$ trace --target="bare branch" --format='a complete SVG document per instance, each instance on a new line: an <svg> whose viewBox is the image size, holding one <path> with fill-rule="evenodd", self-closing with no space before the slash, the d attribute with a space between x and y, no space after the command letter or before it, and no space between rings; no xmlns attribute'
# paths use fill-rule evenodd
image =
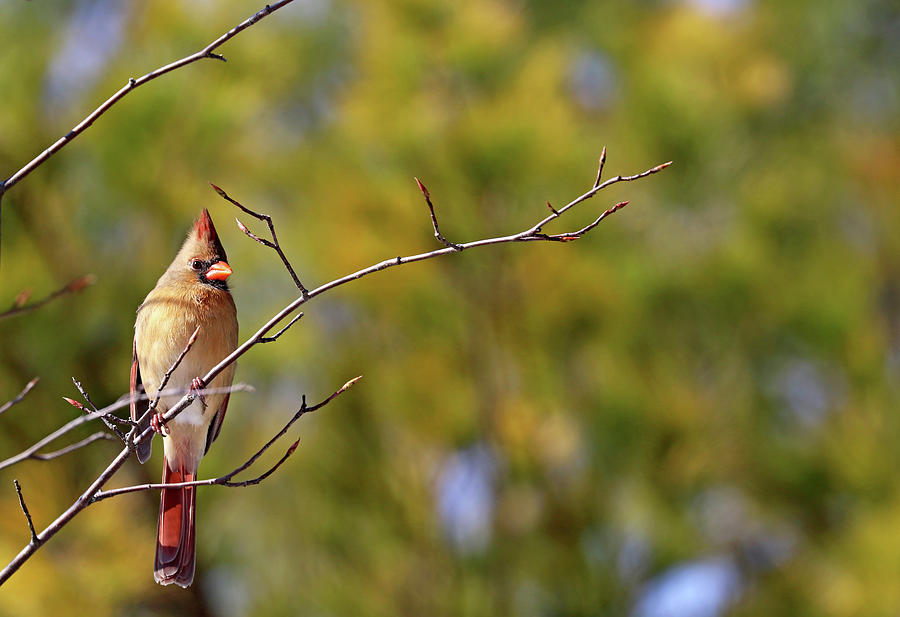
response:
<svg viewBox="0 0 900 617"><path fill-rule="evenodd" d="M607 151L605 146L604 146L601 153L596 179L593 185L595 188L599 186L601 180L603 168L606 161Z"/></svg>
<svg viewBox="0 0 900 617"><path fill-rule="evenodd" d="M42 453L32 454L29 458L40 461L49 461L84 447L100 440L105 440L116 441L116 438L105 432L96 432L85 438L68 446L59 449L48 453Z"/></svg>
<svg viewBox="0 0 900 617"><path fill-rule="evenodd" d="M30 545L36 545L40 543L33 524L32 518L26 505L23 496L20 485L17 479L14 479L14 484L18 497L20 505L26 519L31 536Z"/></svg>
<svg viewBox="0 0 900 617"><path fill-rule="evenodd" d="M279 331L271 337L262 337L259 339L259 343L269 343L275 341L295 323L304 316L304 313L300 312L285 326Z"/></svg>
<svg viewBox="0 0 900 617"><path fill-rule="evenodd" d="M425 199L429 211L435 238L437 239L446 246L451 247L458 251L464 250L462 246L451 242L444 237L440 231L433 204L431 200L429 191L419 179L415 178L417 184Z"/></svg>
<svg viewBox="0 0 900 617"><path fill-rule="evenodd" d="M109 414L99 414L98 409L80 382L73 377L72 381L83 397L88 403L104 424L120 438L125 443L127 443L127 436L115 425L115 421L132 424L130 420L126 420L117 416ZM72 400L64 397L65 400L71 404L75 403ZM82 405L80 409L85 409Z"/></svg>
<svg viewBox="0 0 900 617"><path fill-rule="evenodd" d="M300 280L290 262L285 255L277 238L274 224L270 215L257 212L246 207L232 198L222 189L213 183L209 183L212 188L224 199L237 207L241 210L257 219L265 222L269 229L272 240L270 241L262 238L252 233L240 220L235 219L240 230L253 240L270 248L276 251L297 287L304 297L309 293Z"/></svg>
<svg viewBox="0 0 900 617"><path fill-rule="evenodd" d="M226 61L225 57L213 51L232 38L268 15L293 2L293 0L279 0L271 4L267 4L261 10L228 31L197 52L156 69L138 78L131 78L117 91L86 117L65 134L11 176L4 181L0 181L0 213L2 213L2 198L7 191L26 177L56 153L81 134L114 105L138 87L165 74L206 58Z"/></svg>
<svg viewBox="0 0 900 617"><path fill-rule="evenodd" d="M604 182L594 185L590 190L571 201L563 207L558 210L554 210L552 214L543 219L531 228L519 235L523 236L532 235L541 231L542 227L554 219L560 216L573 207L593 197L595 194L613 184L620 182L634 181L659 172L671 165L674 161L671 161L658 165L641 173L628 176L616 176Z"/></svg>
<svg viewBox="0 0 900 617"><path fill-rule="evenodd" d="M305 414L313 412L325 406L360 380L363 376L358 376L348 381L341 387L322 401L312 406L307 406L305 394L302 398L301 406L287 422L280 431L271 438L241 465L225 475L216 478L178 483L164 483L136 485L102 491L97 491L91 503L127 493L158 489L218 485L235 488L258 484L273 473L293 454L299 443L299 439L292 443L282 457L273 465L263 473L251 479L242 481L232 481L234 477L250 467L273 445L282 438L296 421Z"/></svg>
<svg viewBox="0 0 900 617"><path fill-rule="evenodd" d="M123 422L127 419L116 416L112 416L112 412L129 406L131 401L130 396L125 396L116 402L95 412L90 411L82 404L69 398L63 397L68 403L86 413L72 420L23 451L0 462L0 470L10 467L25 460L49 460L71 451L64 448L57 453L43 454L37 453L42 449L79 426L103 416L112 417ZM202 390L203 395L240 391L253 392L254 388L247 384L239 383L228 387L208 388ZM185 390L181 388L177 389L172 388L162 392L163 395L183 395ZM149 398L145 393L135 397L139 400L148 400ZM87 442L78 447L88 446ZM50 454L57 454L51 458ZM112 436L106 437L115 440Z"/></svg>
<svg viewBox="0 0 900 617"><path fill-rule="evenodd" d="M633 176L618 176L596 185L558 210L551 208L552 213L531 227L519 233L474 241L458 245L459 249L449 246L429 252L388 259L308 291L299 286L301 295L280 310L242 344L208 371L200 380L207 384L227 367L264 339L269 332L306 302L317 296L337 287L387 268L434 258L464 249L513 242L548 241L562 241L583 235L595 227L607 216L622 207L624 201L610 208L590 225L570 234L547 235L541 232L542 227L580 203L589 199L602 189L619 182L636 180L658 172L668 166L670 161ZM110 463L71 506L54 520L50 525L37 535L38 544L45 542L82 511L101 496L105 498L121 493L124 489L114 489L103 493L102 489L128 459L133 451L127 446ZM19 553L0 573L0 586L39 548L33 543L23 548ZM288 429L284 428L243 465L230 474L219 479L200 481L209 484L237 485L230 478L248 467ZM196 391L189 391L160 418L164 424L189 406L197 395ZM295 415L297 418L325 404L357 381L351 380L318 406L306 408L304 403ZM296 449L296 441L272 468L260 476L259 480L274 472ZM141 440L153 430L147 426L136 437ZM124 487L130 492L147 489L140 487ZM167 488L179 485L155 485ZM287 427L296 420L292 418ZM273 243L277 243L273 235Z"/></svg>
<svg viewBox="0 0 900 617"><path fill-rule="evenodd" d="M294 1L292 0L280 0L266 6L249 18L232 28L199 51L156 69L138 78L129 78L126 84L111 96L67 133L6 180L0 184L0 194L7 191L82 133L114 105L138 87L165 74L206 58L225 60L223 56L212 52L241 32L265 17Z"/></svg>
<svg viewBox="0 0 900 617"><path fill-rule="evenodd" d="M88 416L81 416L69 422L40 440L30 447L16 455L8 458L0 462L0 470L7 468L20 462L34 457L35 453L55 440L75 428L93 419Z"/></svg>
<svg viewBox="0 0 900 617"><path fill-rule="evenodd" d="M380 271L401 265L430 259L449 254L459 252L455 247L446 247L428 252L403 257L399 256L385 260L324 284L301 295L284 307L235 350L212 368L208 372L202 379L203 383L208 383L223 370L261 341L276 326L288 316L296 312L298 308L315 297L340 286ZM559 241L561 240L541 233L541 228L549 222L579 204L594 196L599 191L618 182L634 181L665 169L672 162L667 162L635 175L614 177L600 184L574 199L554 213L543 219L530 228L516 234L473 241L458 245L463 249L513 242L546 241ZM168 410L163 419L167 421L189 405L193 399L189 394ZM225 192L220 189L216 189L221 194ZM606 212L601 218L605 218Z"/></svg>
<svg viewBox="0 0 900 617"><path fill-rule="evenodd" d="M2 414L23 400L34 387L39 380L38 376L29 381L20 393L16 397L0 406L0 414Z"/></svg>
<svg viewBox="0 0 900 617"><path fill-rule="evenodd" d="M163 390L167 384L172 374L181 363L196 341L201 327L198 325L188 340L185 346L178 356L166 372L161 381L156 396L150 404L146 413L150 413L155 409L159 402Z"/></svg>
<svg viewBox="0 0 900 617"><path fill-rule="evenodd" d="M624 201L616 204L602 213L595 221L577 231L559 234L549 235L546 237L551 240L564 241L570 241L575 240L582 236L597 226L608 216L628 205L629 201Z"/></svg>
<svg viewBox="0 0 900 617"><path fill-rule="evenodd" d="M13 303L12 307L4 312L0 312L0 319L6 318L31 312L47 304L55 299L70 293L76 293L93 284L97 280L94 275L88 274L77 278L64 286L45 297L30 304L26 304L31 295L31 291L27 289L19 293Z"/></svg>

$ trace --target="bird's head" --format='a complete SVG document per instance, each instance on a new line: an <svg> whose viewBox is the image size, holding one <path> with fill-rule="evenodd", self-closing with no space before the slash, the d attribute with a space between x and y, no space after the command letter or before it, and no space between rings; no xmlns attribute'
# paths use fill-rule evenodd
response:
<svg viewBox="0 0 900 617"><path fill-rule="evenodd" d="M227 257L208 211L204 208L195 222L175 260L169 270L180 279L187 277L194 277L202 284L211 286L223 290L227 290L227 278L233 273L227 262Z"/></svg>

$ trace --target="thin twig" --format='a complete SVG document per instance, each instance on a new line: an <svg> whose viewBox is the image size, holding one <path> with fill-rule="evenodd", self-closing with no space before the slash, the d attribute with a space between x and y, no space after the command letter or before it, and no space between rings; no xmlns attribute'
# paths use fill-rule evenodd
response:
<svg viewBox="0 0 900 617"><path fill-rule="evenodd" d="M458 251L464 250L461 245L451 242L444 237L440 232L434 206L431 200L429 191L419 179L415 178L417 184L425 199L429 211L435 238L437 239L446 246L451 247Z"/></svg>
<svg viewBox="0 0 900 617"><path fill-rule="evenodd" d="M158 404L163 390L167 384L171 376L183 360L196 341L201 327L198 325L193 332L182 351L165 373L158 388L157 395L150 404L146 413L152 412Z"/></svg>
<svg viewBox="0 0 900 617"><path fill-rule="evenodd" d="M29 458L40 461L47 461L55 459L100 440L105 440L116 441L115 437L105 432L97 432L79 441L54 451L46 453L40 453L32 454Z"/></svg>
<svg viewBox="0 0 900 617"><path fill-rule="evenodd" d="M244 212L266 223L270 232L272 240L268 241L252 233L241 221L236 219L239 229L249 237L262 244L276 251L297 287L300 291L302 296L307 296L308 292L300 280L290 262L283 251L277 237L273 221L270 215L257 212L243 205L229 196L225 191L216 185L210 182L210 186L224 199L237 207Z"/></svg>
<svg viewBox="0 0 900 617"><path fill-rule="evenodd" d="M17 479L14 479L14 484L18 497L20 505L26 519L31 537L30 544L35 546L40 543L33 523L32 518L26 505L21 489L20 485Z"/></svg>
<svg viewBox="0 0 900 617"><path fill-rule="evenodd" d="M599 164L595 182L593 183L595 188L599 186L601 179L604 165L606 161L607 151L605 145L602 149L601 155L599 160Z"/></svg>
<svg viewBox="0 0 900 617"><path fill-rule="evenodd" d="M6 192L83 132L114 105L138 87L165 74L203 59L212 59L225 60L223 56L212 52L245 29L272 13L294 1L292 0L280 0L269 4L249 18L232 28L199 51L156 69L138 78L131 78L116 92L63 136L2 183L0 192Z"/></svg>
<svg viewBox="0 0 900 617"><path fill-rule="evenodd" d="M116 421L126 423L125 419L109 414L98 415L102 422L121 439L123 443L127 443L127 437L115 424ZM76 387L91 407L94 413L98 413L98 409L80 382L73 377L72 380ZM70 398L62 397L71 404L75 403ZM132 424L131 419L126 422ZM80 406L82 410L85 408Z"/></svg>
<svg viewBox="0 0 900 617"><path fill-rule="evenodd" d="M2 414L23 400L34 387L39 380L38 376L29 381L20 393L16 397L0 406L0 414Z"/></svg>
<svg viewBox="0 0 900 617"><path fill-rule="evenodd" d="M600 191L615 183L624 182L635 181L659 172L673 164L673 160L659 165L640 173L628 176L616 176L608 180L594 186L590 190L566 204L566 205L540 221L531 228L520 234L523 238L540 232L543 226L554 219L560 216L573 207L591 198Z"/></svg>
<svg viewBox="0 0 900 617"><path fill-rule="evenodd" d="M564 241L571 241L579 238L597 226L608 216L628 205L629 201L624 201L616 204L602 213L595 221L577 231L558 234L548 235L547 238L551 240Z"/></svg>
<svg viewBox="0 0 900 617"><path fill-rule="evenodd" d="M30 290L24 290L18 294L11 308L3 312L0 312L0 319L3 319L14 316L29 313L47 304L55 299L70 293L76 293L93 284L96 280L96 276L88 274L77 278L64 286L56 290L47 296L30 304L26 304L30 294Z"/></svg>
<svg viewBox="0 0 900 617"><path fill-rule="evenodd" d="M275 341L295 323L304 316L304 313L300 312L285 326L279 331L271 337L262 337L259 339L259 343L269 343Z"/></svg>

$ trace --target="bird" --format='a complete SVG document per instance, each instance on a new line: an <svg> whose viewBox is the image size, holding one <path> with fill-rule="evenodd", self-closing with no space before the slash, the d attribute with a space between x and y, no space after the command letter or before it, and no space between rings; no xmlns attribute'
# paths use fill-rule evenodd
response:
<svg viewBox="0 0 900 617"><path fill-rule="evenodd" d="M203 209L173 261L138 308L135 325L130 384L132 421L139 421L138 432L150 424L162 437L164 454L162 480L163 484L195 481L200 461L220 432L229 401L229 393L198 392L191 404L163 425L160 418L190 390L228 388L232 383L236 365L230 364L206 385L200 378L233 351L238 344L238 325L236 309L227 281L232 271L208 210ZM195 487L162 488L153 576L158 584L187 587L193 582L195 567ZM161 395L153 415L146 414L151 400L156 398L165 375L185 349L193 335L196 339L163 388L174 393ZM151 434L136 446L138 462L144 463L151 456Z"/></svg>

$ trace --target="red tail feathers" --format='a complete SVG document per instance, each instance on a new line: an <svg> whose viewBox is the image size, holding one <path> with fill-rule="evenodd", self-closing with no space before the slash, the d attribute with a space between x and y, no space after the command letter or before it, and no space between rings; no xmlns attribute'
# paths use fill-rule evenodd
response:
<svg viewBox="0 0 900 617"><path fill-rule="evenodd" d="M164 585L175 583L183 587L189 586L193 581L195 566L195 486L177 489L162 489L161 495L154 577L157 583ZM196 472L180 467L176 470L170 469L168 460L164 459L162 483L186 482L195 480Z"/></svg>

